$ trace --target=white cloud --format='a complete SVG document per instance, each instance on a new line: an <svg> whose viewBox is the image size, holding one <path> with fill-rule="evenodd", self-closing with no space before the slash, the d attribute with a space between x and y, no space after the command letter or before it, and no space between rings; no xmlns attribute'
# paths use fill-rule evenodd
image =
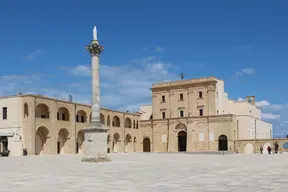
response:
<svg viewBox="0 0 288 192"><path fill-rule="evenodd" d="M30 61L35 59L44 52L41 50L37 50L35 51L34 52L29 54L26 56L26 60L29 60Z"/></svg>
<svg viewBox="0 0 288 192"><path fill-rule="evenodd" d="M279 120L280 119L280 115L275 114L271 113L261 113L261 119L268 120Z"/></svg>
<svg viewBox="0 0 288 192"><path fill-rule="evenodd" d="M241 69L241 70L236 72L237 77L238 76L245 75L251 75L255 74L255 70L252 68L243 68L245 69Z"/></svg>
<svg viewBox="0 0 288 192"><path fill-rule="evenodd" d="M100 78L101 86L101 104L106 107L117 109L125 109L131 111L138 111L139 105L143 102L147 102L151 103L151 91L150 89L153 83L163 82L165 80L173 80L177 79L177 74L169 71L174 66L158 60L154 57L146 57L148 58L133 60L130 64L118 65L101 65L100 68L101 80ZM86 65L80 65L68 70L70 74L77 76L90 76L91 74L90 66ZM90 87L90 84L86 85ZM75 86L75 83L72 85Z"/></svg>
<svg viewBox="0 0 288 192"><path fill-rule="evenodd" d="M91 74L91 68L88 67L90 66L83 65L80 65L76 66L76 67L69 70L69 72L76 76L90 76Z"/></svg>
<svg viewBox="0 0 288 192"><path fill-rule="evenodd" d="M238 98L237 101L244 101L246 100L242 98Z"/></svg>
<svg viewBox="0 0 288 192"><path fill-rule="evenodd" d="M164 48L157 46L156 47L156 52L164 52Z"/></svg>
<svg viewBox="0 0 288 192"><path fill-rule="evenodd" d="M266 107L271 105L267 100L263 100L261 101L255 102L257 107L261 108L262 107Z"/></svg>

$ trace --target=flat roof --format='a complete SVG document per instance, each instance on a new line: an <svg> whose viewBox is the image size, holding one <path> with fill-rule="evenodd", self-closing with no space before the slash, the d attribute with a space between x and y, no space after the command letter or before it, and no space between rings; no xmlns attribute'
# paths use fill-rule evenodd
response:
<svg viewBox="0 0 288 192"><path fill-rule="evenodd" d="M0 99L5 99L21 97L35 97L43 99L51 100L57 102L61 102L65 103L70 104L78 105L91 108L91 105L79 103L66 101L67 100L62 100L49 97L41 95L42 94L15 94L17 95L0 96ZM106 108L101 107L101 109L106 110L117 112L129 114L134 115L140 115L136 112L127 112L114 110Z"/></svg>
<svg viewBox="0 0 288 192"><path fill-rule="evenodd" d="M160 83L152 84L152 89L154 88L158 88L172 86L183 85L190 84L194 84L208 82L223 81L220 79L218 79L212 76L208 77L196 78L194 78L186 80L180 80L168 82L164 82Z"/></svg>

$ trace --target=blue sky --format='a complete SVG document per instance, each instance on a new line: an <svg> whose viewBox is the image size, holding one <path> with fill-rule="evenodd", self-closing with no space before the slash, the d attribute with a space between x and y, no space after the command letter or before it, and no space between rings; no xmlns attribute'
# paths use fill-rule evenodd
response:
<svg viewBox="0 0 288 192"><path fill-rule="evenodd" d="M150 89L152 83L178 79L179 72L185 72L187 78L213 76L225 80L225 89L231 99L245 98L246 95L255 95L259 106L263 111L263 118L273 123L275 136L282 137L288 132L288 91L287 87L288 35L288 1L277 1L227 1L220 0L214 1L183 1L179 2L170 0L163 1L107 0L103 1L89 0L82 2L74 0L27 1L17 0L2 0L0 4L0 63L1 67L0 76L0 95L14 94L18 92L29 93L40 93L45 95L62 99L68 99L68 95L72 94L75 101L90 103L90 78L89 74L90 58L89 53L83 48L91 41L93 25L97 25L99 42L106 47L101 56L101 97L102 105L109 108L134 111L142 104L151 103L151 97Z"/></svg>

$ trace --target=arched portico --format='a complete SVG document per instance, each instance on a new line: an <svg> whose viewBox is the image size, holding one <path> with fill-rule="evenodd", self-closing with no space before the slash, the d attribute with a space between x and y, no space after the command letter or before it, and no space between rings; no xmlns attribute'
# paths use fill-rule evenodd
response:
<svg viewBox="0 0 288 192"><path fill-rule="evenodd" d="M254 148L253 144L249 143L247 143L246 145L245 143L244 152L246 154L253 154Z"/></svg>
<svg viewBox="0 0 288 192"><path fill-rule="evenodd" d="M49 130L46 127L42 126L38 128L36 132L35 139L35 154L37 155L41 155L47 153L47 141L49 138L48 139L49 134Z"/></svg>
<svg viewBox="0 0 288 192"><path fill-rule="evenodd" d="M271 149L272 148L272 144L270 143L265 143L263 147L263 154L268 154L268 150L267 149L269 145Z"/></svg>
<svg viewBox="0 0 288 192"><path fill-rule="evenodd" d="M132 152L132 146L133 148L132 143L132 138L130 134L127 134L124 141L125 149L124 153L125 152Z"/></svg>
<svg viewBox="0 0 288 192"><path fill-rule="evenodd" d="M76 143L76 153L79 154L77 153L81 154L82 152L84 140L85 139L84 135L84 131L83 130L79 130L81 131L78 131Z"/></svg>
<svg viewBox="0 0 288 192"><path fill-rule="evenodd" d="M36 107L35 113L35 117L38 118L49 119L49 107L45 104L38 104Z"/></svg>
<svg viewBox="0 0 288 192"><path fill-rule="evenodd" d="M65 154L65 153L67 154L68 153L67 144L68 146L67 142L69 134L68 130L64 128L60 129L60 130L58 134L57 143L57 153L60 154Z"/></svg>
<svg viewBox="0 0 288 192"><path fill-rule="evenodd" d="M120 140L120 135L117 133L116 132L113 136L113 143L112 148L113 146L113 152L115 153L120 152L121 143Z"/></svg>
<svg viewBox="0 0 288 192"><path fill-rule="evenodd" d="M70 117L69 114L69 110L68 109L64 107L60 107L58 110L57 115L57 120L65 121L69 121Z"/></svg>
<svg viewBox="0 0 288 192"><path fill-rule="evenodd" d="M218 151L227 151L228 149L228 140L226 135L220 135L218 138Z"/></svg>
<svg viewBox="0 0 288 192"><path fill-rule="evenodd" d="M131 119L127 117L126 119L125 117L125 122L124 127L127 128L132 128L132 123Z"/></svg>
<svg viewBox="0 0 288 192"><path fill-rule="evenodd" d="M120 118L118 116L114 116L113 118L112 125L114 127L120 127Z"/></svg>
<svg viewBox="0 0 288 192"><path fill-rule="evenodd" d="M87 113L83 110L79 110L78 112L77 110L76 121L78 123L87 123Z"/></svg>

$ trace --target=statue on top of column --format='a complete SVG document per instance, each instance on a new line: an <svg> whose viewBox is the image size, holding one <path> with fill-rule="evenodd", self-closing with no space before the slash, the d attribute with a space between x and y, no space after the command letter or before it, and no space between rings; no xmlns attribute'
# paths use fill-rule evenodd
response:
<svg viewBox="0 0 288 192"><path fill-rule="evenodd" d="M97 40L97 31L96 26L94 26L93 31L93 40Z"/></svg>

